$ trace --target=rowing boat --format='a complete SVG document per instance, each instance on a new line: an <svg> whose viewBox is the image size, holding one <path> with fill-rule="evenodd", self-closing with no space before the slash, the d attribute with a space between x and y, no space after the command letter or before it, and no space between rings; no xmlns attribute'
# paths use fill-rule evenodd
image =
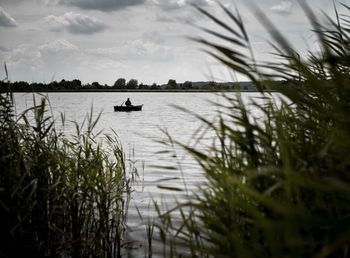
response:
<svg viewBox="0 0 350 258"><path fill-rule="evenodd" d="M130 106L114 106L114 111L119 112L124 112L137 111L141 111L143 105L139 105L133 106L134 105Z"/></svg>

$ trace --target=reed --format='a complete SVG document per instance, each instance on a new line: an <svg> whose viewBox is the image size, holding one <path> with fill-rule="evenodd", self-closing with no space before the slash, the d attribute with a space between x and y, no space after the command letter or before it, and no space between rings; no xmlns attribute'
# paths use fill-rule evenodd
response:
<svg viewBox="0 0 350 258"><path fill-rule="evenodd" d="M12 93L0 94L0 229L0 237L1 241L0 256L9 257L121 257L124 233L126 226L126 216L136 171L133 167L127 168L129 162L125 158L123 150L115 134L102 136L93 132L99 117L93 118L93 110L81 125L75 124L76 130L75 134L67 136L61 131L56 129L53 117L48 113L47 102L45 98L19 116L14 113L13 98ZM65 122L62 114L62 122Z"/></svg>
<svg viewBox="0 0 350 258"><path fill-rule="evenodd" d="M178 144L194 157L205 173L206 181L196 192L188 195L188 201L180 204L174 209L163 212L160 207L156 206L159 216L156 226L159 233L158 239L164 244L163 257L349 257L350 237L350 115L350 30L349 7L344 5L345 13L340 15L335 7L335 21L326 15L320 19L304 1L300 1L316 35L321 51L317 53L310 51L306 57L297 52L257 7L256 14L271 35L276 54L283 61L275 63L268 62L262 63L255 61L249 38L240 15L220 5L229 19L229 23L213 16L200 7L195 7L228 34L221 34L216 31L205 30L215 41L202 38L194 39L205 47L207 52L233 71L246 75L260 90L265 101L263 105L255 102L251 105L262 113L263 117L256 118L251 114L249 106L244 105L240 94L226 95L227 104L216 103L220 108L215 121L209 121L204 117L193 114L203 122L203 126L213 131L216 141L206 152L172 139L168 145ZM277 89L284 97L269 94L273 80L282 78L287 81L286 85Z"/></svg>

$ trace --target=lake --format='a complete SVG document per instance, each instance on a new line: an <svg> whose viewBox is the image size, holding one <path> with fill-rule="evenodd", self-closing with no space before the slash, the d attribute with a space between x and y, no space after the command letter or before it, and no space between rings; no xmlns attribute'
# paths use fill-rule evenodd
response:
<svg viewBox="0 0 350 258"><path fill-rule="evenodd" d="M138 240L142 247L144 239L144 228L141 224L136 208L136 205L143 217L152 216L156 214L148 207L152 200L170 205L174 204L174 198L180 201L185 192L175 192L159 188L158 186L175 187L184 189L184 181L189 192L205 179L199 167L190 156L178 147L171 149L158 142L167 138L165 131L176 140L192 145L197 144L198 148L203 148L207 145L212 144L214 137L211 133L204 130L198 130L202 124L199 119L173 106L181 106L202 116L211 121L215 121L217 107L212 102L224 102L223 96L212 93L118 93L107 92L109 93L53 93L43 94L49 97L52 114L59 123L61 111L65 113L67 123L64 129L67 134L74 132L74 125L68 121L82 122L93 106L95 116L101 111L101 117L96 129L110 134L112 129L116 131L128 158L134 161L139 173L139 179L132 197L129 210L129 217L130 234L133 238ZM15 93L17 114L33 105L33 95L29 93ZM114 112L113 106L122 104L129 97L134 105L143 104L143 110L139 112ZM261 95L257 93L242 93L244 100L257 99ZM176 171L155 167L160 165L177 167ZM205 140L196 143L200 135ZM37 102L41 96L36 95Z"/></svg>

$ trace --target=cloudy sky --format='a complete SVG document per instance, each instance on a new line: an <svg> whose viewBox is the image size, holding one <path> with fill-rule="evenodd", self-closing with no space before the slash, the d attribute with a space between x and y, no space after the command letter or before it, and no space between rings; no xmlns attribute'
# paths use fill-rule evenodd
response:
<svg viewBox="0 0 350 258"><path fill-rule="evenodd" d="M47 82L64 79L80 79L85 83L97 81L103 84L112 84L120 77L128 79L135 78L144 83L165 83L171 78L181 82L188 80L194 81L215 79L224 81L231 80L231 74L200 50L200 45L187 39L188 36L199 36L203 34L196 26L217 28L189 4L194 3L220 18L225 19L223 12L213 0L0 0L0 63L6 62L11 81L19 80ZM261 9L283 32L296 47L302 51L307 46L311 47L315 41L306 18L296 0L255 0ZM233 9L237 6L240 13L251 36L256 55L261 59L271 58L269 54L271 50L266 42L268 35L246 5L247 0L220 0L224 5ZM317 12L321 9L333 16L333 0L308 0L309 5ZM0 67L0 80L5 77L4 69ZM350 0L344 0L343 3L350 4Z"/></svg>

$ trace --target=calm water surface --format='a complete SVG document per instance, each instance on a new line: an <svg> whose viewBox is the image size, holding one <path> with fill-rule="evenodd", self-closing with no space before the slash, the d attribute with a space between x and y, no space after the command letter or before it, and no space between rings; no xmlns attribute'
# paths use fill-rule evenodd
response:
<svg viewBox="0 0 350 258"><path fill-rule="evenodd" d="M59 126L60 113L64 111L67 121L74 121L81 122L91 110L92 106L95 115L101 112L101 117L96 129L102 130L106 133L110 133L112 129L116 131L125 151L136 163L140 177L131 201L129 212L129 224L134 238L138 238L142 245L143 237L141 224L135 207L137 206L143 216L153 215L152 209L148 208L152 199L169 204L174 204L174 198L181 199L183 193L175 194L157 187L159 185L184 188L184 178L188 191L192 190L204 180L203 174L196 163L182 150L178 148L175 149L176 154L163 152L167 150L172 150L157 142L167 136L161 131L166 129L173 138L185 143L195 144L198 137L197 131L201 124L198 119L174 107L174 105L183 107L200 115L210 120L214 120L217 108L209 101L220 102L224 101L219 95L211 93L51 93L46 94L49 98L53 116L58 120ZM33 94L15 93L17 114L32 106ZM143 110L139 112L114 112L113 106L122 104L129 97L134 105L143 104ZM242 97L246 100L259 97L258 93L244 93ZM66 121L65 133L74 132L74 126ZM210 145L213 140L213 135L206 133L204 143ZM155 167L160 165L175 166L178 170L167 170Z"/></svg>

